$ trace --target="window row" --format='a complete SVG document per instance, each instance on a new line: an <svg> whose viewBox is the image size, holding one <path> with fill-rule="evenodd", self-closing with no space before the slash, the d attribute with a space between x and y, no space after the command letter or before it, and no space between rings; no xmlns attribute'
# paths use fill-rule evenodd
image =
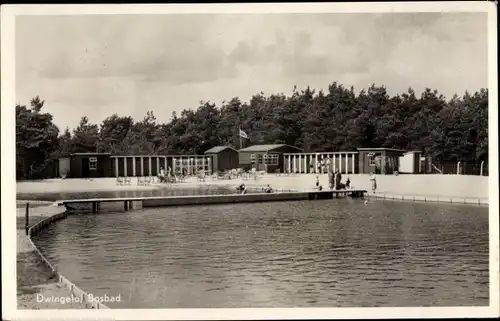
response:
<svg viewBox="0 0 500 321"><path fill-rule="evenodd" d="M258 155L252 154L251 153L250 158L252 164L258 164L275 165L279 165L279 154L263 154L265 155L257 154Z"/></svg>

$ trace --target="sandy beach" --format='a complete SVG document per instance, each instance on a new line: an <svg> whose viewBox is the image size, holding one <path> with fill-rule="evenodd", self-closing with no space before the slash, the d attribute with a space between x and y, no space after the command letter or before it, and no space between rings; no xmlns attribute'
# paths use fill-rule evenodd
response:
<svg viewBox="0 0 500 321"><path fill-rule="evenodd" d="M461 198L480 198L486 200L488 199L488 176L428 175L377 175L377 194L383 194L411 196L433 196ZM288 176L265 175L256 180L245 180L241 179L223 180L211 180L209 179L204 182L198 182L194 179L187 180L185 184L204 185L237 185L243 183L249 186L254 185L269 185L276 189L310 190L315 188L316 180L316 174L301 174L303 175ZM359 174L343 174L342 179L343 183L349 177L353 188L358 189L363 189L371 192L371 184L369 175ZM323 188L328 188L328 174L320 174L319 181Z"/></svg>
<svg viewBox="0 0 500 321"><path fill-rule="evenodd" d="M116 185L116 178L100 178L91 180L85 179L55 179L32 182L18 182L16 187L19 194L61 193L80 192L119 191L141 191L162 188L179 188L211 185L226 186L236 186L243 183L249 186L264 186L268 184L272 187L279 190L310 190L315 188L316 174L304 174L292 176L264 174L256 180L252 179L246 180L239 178L227 180L209 178L201 182L195 177L189 177L184 182L169 185L163 184L154 184L146 186L138 186L136 178L132 178L131 185ZM411 196L432 196L466 198L475 198L488 199L488 176L447 175L377 175L377 194L387 194ZM353 188L366 190L371 192L371 184L369 175L363 174L342 174L343 182L349 177ZM328 188L328 174L321 174L318 179L323 188Z"/></svg>
<svg viewBox="0 0 500 321"><path fill-rule="evenodd" d="M116 178L97 178L95 179L50 179L35 181L18 181L16 184L16 190L17 194L29 194L52 193L90 192L96 192L140 190L149 190L158 188L159 187L154 185L142 186L137 185L137 178L132 179L131 185L116 185Z"/></svg>

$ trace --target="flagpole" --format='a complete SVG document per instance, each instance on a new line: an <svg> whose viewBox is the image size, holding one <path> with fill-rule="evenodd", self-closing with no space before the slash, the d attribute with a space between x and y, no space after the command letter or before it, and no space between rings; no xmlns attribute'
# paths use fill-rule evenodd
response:
<svg viewBox="0 0 500 321"><path fill-rule="evenodd" d="M240 127L238 132L239 140L239 149L242 149L242 140L241 133L241 129Z"/></svg>

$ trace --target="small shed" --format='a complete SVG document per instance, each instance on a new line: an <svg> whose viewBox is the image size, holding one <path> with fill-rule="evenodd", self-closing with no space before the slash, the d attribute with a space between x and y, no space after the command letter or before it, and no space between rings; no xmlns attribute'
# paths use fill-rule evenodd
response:
<svg viewBox="0 0 500 321"><path fill-rule="evenodd" d="M268 144L264 145L254 145L239 150L239 166L248 169L254 168L258 171L264 171L268 173L273 173L277 171L284 172L284 158L283 154L288 153L300 153L304 151L301 148L285 144Z"/></svg>
<svg viewBox="0 0 500 321"><path fill-rule="evenodd" d="M239 165L239 158L237 150L229 146L216 146L204 152L205 155L211 157L212 163L212 172L214 173L227 170L236 169Z"/></svg>
<svg viewBox="0 0 500 321"><path fill-rule="evenodd" d="M59 171L60 175L64 173L69 173L68 177L75 178L84 178L107 177L111 177L111 166L110 153L72 153L69 158L69 172L68 169L68 161L66 157L61 159L59 164L60 166Z"/></svg>
<svg viewBox="0 0 500 321"><path fill-rule="evenodd" d="M425 164L422 164L422 151L410 151L405 153L399 157L399 172L402 173L413 173L411 174L423 173L423 169L425 166Z"/></svg>
<svg viewBox="0 0 500 321"><path fill-rule="evenodd" d="M404 155L408 151L399 149L387 148L358 148L359 156L359 172L362 173L387 174L393 174L394 172L399 170L399 158Z"/></svg>

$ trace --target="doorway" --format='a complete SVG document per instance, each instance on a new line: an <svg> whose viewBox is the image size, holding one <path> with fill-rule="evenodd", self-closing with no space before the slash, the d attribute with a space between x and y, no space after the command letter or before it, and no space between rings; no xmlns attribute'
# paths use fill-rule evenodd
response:
<svg viewBox="0 0 500 321"><path fill-rule="evenodd" d="M88 158L83 158L82 161L82 177L84 178L88 178L90 177L89 160Z"/></svg>

